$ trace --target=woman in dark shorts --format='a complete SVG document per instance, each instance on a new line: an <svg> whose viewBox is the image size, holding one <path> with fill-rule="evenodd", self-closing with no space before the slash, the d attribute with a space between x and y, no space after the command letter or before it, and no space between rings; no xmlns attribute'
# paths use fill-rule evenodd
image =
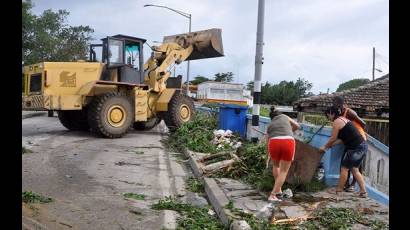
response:
<svg viewBox="0 0 410 230"><path fill-rule="evenodd" d="M290 167L295 155L295 141L293 135L294 131L300 128L299 124L288 116L281 114L272 105L270 115L271 119L271 123L267 126L267 150L273 163L272 171L275 181L273 189L268 199L270 201L281 201L282 196L282 190L281 188L285 180Z"/></svg>
<svg viewBox="0 0 410 230"><path fill-rule="evenodd" d="M348 170L352 171L354 177L358 183L360 188L359 196L364 198L368 196L365 188L365 184L363 176L358 169L362 162L367 152L368 147L366 142L362 136L359 132L355 127L351 121L346 118L341 116L341 112L340 108L333 106L327 109L325 113L329 120L333 121L332 128L332 134L328 142L323 146L320 149L321 152L325 152L329 148L341 142L345 145L345 152L342 158L341 168L338 186L336 189L336 195L338 192L342 192L347 179Z"/></svg>

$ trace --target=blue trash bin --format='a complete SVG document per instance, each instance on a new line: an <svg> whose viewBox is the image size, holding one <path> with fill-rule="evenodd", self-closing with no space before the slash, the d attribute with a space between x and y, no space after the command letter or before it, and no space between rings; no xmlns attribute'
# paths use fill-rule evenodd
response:
<svg viewBox="0 0 410 230"><path fill-rule="evenodd" d="M219 114L219 129L227 130L231 130L233 132L239 133L241 137L245 137L246 133L246 116L248 108L248 106L244 106L228 104L222 104L220 105Z"/></svg>

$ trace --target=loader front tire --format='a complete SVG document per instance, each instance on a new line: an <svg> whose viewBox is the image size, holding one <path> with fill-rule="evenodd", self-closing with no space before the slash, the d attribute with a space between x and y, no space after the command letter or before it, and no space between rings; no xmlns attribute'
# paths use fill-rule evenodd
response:
<svg viewBox="0 0 410 230"><path fill-rule="evenodd" d="M110 138L118 138L124 136L130 128L134 120L134 107L132 104L131 99L122 93L113 92L101 95L94 98L89 107L88 114L88 122L91 128L91 131L95 134Z"/></svg>
<svg viewBox="0 0 410 230"><path fill-rule="evenodd" d="M194 119L195 115L195 110L193 100L189 97L181 93L177 92L176 92L171 99L168 105L168 111L163 114L163 118L166 124L170 131L174 131L180 127L181 125Z"/></svg>
<svg viewBox="0 0 410 230"><path fill-rule="evenodd" d="M58 111L58 117L59 119L61 124L66 128L72 131L87 131L91 128L88 124L87 117L87 111L85 110L60 110L62 111Z"/></svg>
<svg viewBox="0 0 410 230"><path fill-rule="evenodd" d="M133 126L135 130L150 130L156 126L160 123L162 119L157 117L153 117L147 121L143 121L135 122Z"/></svg>

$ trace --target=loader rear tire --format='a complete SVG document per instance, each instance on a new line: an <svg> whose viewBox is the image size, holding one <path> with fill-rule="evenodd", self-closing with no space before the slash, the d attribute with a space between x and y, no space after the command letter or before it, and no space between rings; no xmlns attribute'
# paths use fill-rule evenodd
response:
<svg viewBox="0 0 410 230"><path fill-rule="evenodd" d="M135 130L150 130L156 126L160 123L162 119L157 117L155 117L148 120L149 121L141 122L135 122L133 126Z"/></svg>
<svg viewBox="0 0 410 230"><path fill-rule="evenodd" d="M60 121L61 124L66 128L72 131L87 131L91 128L88 124L87 117L87 111L85 110L66 110L64 111L58 111L58 117Z"/></svg>
<svg viewBox="0 0 410 230"><path fill-rule="evenodd" d="M168 111L163 114L163 118L166 124L170 131L174 131L180 127L181 125L194 119L195 115L195 110L193 100L189 97L179 92L176 92L173 96L168 105Z"/></svg>
<svg viewBox="0 0 410 230"><path fill-rule="evenodd" d="M122 93L112 92L113 93L108 93L95 97L89 106L88 115L88 122L91 128L91 131L96 134L104 137L113 138L119 138L126 134L130 128L134 120L134 107L131 99Z"/></svg>

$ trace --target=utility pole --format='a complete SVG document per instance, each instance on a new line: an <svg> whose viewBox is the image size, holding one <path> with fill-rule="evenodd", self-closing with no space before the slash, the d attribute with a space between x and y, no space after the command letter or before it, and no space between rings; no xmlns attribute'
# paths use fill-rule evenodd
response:
<svg viewBox="0 0 410 230"><path fill-rule="evenodd" d="M190 67L190 62L188 59L187 66L187 86L186 93L188 97L190 96L189 87ZM192 16L191 14L187 14L189 15L189 33L191 33L191 22Z"/></svg>
<svg viewBox="0 0 410 230"><path fill-rule="evenodd" d="M255 144L258 140L257 134L255 130L259 130L259 116L260 112L261 94L261 78L263 59L263 47L264 41L263 43L264 23L264 12L265 0L258 0L258 9L257 32L256 47L255 64L254 87L253 97L254 103L253 102L252 119L252 125L253 129L251 131L251 139Z"/></svg>
<svg viewBox="0 0 410 230"><path fill-rule="evenodd" d="M373 79L371 80L375 80L375 47L373 47L373 64L372 73Z"/></svg>

